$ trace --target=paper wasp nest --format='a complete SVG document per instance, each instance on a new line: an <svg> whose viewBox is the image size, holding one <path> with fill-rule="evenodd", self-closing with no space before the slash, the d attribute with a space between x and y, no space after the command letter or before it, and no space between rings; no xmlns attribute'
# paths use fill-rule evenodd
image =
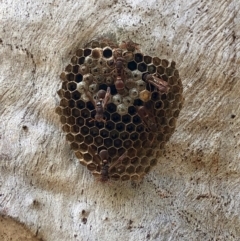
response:
<svg viewBox="0 0 240 241"><path fill-rule="evenodd" d="M62 80L62 88L57 92L61 99L60 104L56 111L60 116L63 131L66 132L66 137L75 153L81 164L87 167L95 176L99 176L102 181L106 181L110 178L114 180L137 180L142 178L157 162L163 151L165 145L174 131L179 113L182 107L182 84L174 62L169 63L166 59L145 55L138 50L137 45L130 41L118 46L102 41L93 41L88 47L77 50L76 54L72 57L71 62L60 76Z"/></svg>

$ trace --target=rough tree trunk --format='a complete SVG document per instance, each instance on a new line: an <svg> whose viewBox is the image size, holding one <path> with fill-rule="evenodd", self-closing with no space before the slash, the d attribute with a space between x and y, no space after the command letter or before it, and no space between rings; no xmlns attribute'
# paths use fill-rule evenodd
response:
<svg viewBox="0 0 240 241"><path fill-rule="evenodd" d="M112 1L108 0L90 1L6 1L1 1L0 53L1 57L0 94L1 105L0 182L0 210L2 215L6 215L22 223L38 237L48 241L65 240L182 240L240 240L240 194L240 140L240 87L239 68L240 4L238 0L200 1L163 0L159 1ZM135 186L128 182L106 185L96 182L87 169L81 165L70 149L61 128L59 118L54 110L59 100L56 93L61 83L59 76L75 51L93 38L103 34L114 38L119 41L129 38L141 45L141 50L145 53L176 61L183 82L185 102L179 118L177 128L166 147L166 153L152 172L144 178L143 182ZM2 219L0 225L8 225L9 229L0 229L3 240L11 240L7 230L15 230L8 220ZM16 238L23 234L20 228L11 238Z"/></svg>

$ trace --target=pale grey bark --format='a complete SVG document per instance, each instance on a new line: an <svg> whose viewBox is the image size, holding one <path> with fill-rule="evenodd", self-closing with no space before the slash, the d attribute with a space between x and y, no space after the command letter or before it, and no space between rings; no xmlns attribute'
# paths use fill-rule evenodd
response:
<svg viewBox="0 0 240 241"><path fill-rule="evenodd" d="M239 68L240 4L238 0L200 1L183 1L179 0L167 1L108 1L104 0L96 1L8 1L1 1L0 53L1 57L0 93L1 105L1 143L0 212L21 222L40 238L50 241L61 240L229 240L240 240L240 222L239 218L240 206L240 140L240 85ZM61 83L59 76L75 51L93 38L103 35L111 36L120 41L129 38L141 45L142 52L176 61L183 82L185 102L179 118L177 128L166 147L166 155L160 159L156 168L137 186L133 186L129 183L114 183L106 185L96 182L87 169L80 165L70 148L62 131L58 115L53 112L59 101L56 93Z"/></svg>

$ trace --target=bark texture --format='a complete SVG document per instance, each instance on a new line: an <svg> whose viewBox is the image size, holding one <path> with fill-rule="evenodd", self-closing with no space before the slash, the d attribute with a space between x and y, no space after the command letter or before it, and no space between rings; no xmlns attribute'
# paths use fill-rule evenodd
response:
<svg viewBox="0 0 240 241"><path fill-rule="evenodd" d="M240 5L238 0L200 1L195 0L191 1L172 0L150 1L135 0L117 1L104 0L94 1L11 1L3 0L0 4L1 8L0 49L1 62L0 69L0 113L1 117L0 136L0 212L22 223L40 239L49 241L80 240L130 240L240 240L240 184L240 76ZM167 145L165 156L161 158L155 169L136 186L128 182L106 185L96 182L87 169L81 166L69 147L62 130L58 115L54 112L59 100L56 93L61 83L59 76L76 50L94 38L104 35L120 41L129 38L141 45L142 52L176 61L184 87L185 102L179 118L177 128ZM22 235L21 227L17 234Z"/></svg>

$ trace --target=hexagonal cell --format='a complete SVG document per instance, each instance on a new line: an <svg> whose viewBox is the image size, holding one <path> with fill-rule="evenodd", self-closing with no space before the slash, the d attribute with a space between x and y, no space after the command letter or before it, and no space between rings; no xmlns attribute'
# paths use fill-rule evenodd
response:
<svg viewBox="0 0 240 241"><path fill-rule="evenodd" d="M113 158L117 153L117 149L114 147L112 147L108 149L109 156L111 156Z"/></svg>
<svg viewBox="0 0 240 241"><path fill-rule="evenodd" d="M129 133L125 132L121 132L123 133L120 133L120 138L123 140L125 140L129 138Z"/></svg>
<svg viewBox="0 0 240 241"><path fill-rule="evenodd" d="M81 134L85 136L85 135L89 134L89 128L85 126L83 126L83 128L82 126L80 130Z"/></svg>
<svg viewBox="0 0 240 241"><path fill-rule="evenodd" d="M136 131L139 133L143 132L145 129L143 125L141 125L143 124L139 125L136 127Z"/></svg>
<svg viewBox="0 0 240 241"><path fill-rule="evenodd" d="M78 63L79 65L84 64L85 60L85 57L80 57L78 61Z"/></svg>
<svg viewBox="0 0 240 241"><path fill-rule="evenodd" d="M74 56L71 58L71 63L74 65L78 63L78 57Z"/></svg>
<svg viewBox="0 0 240 241"><path fill-rule="evenodd" d="M98 48L94 48L93 50L92 48L92 57L95 59L99 59L101 57L102 53L102 49Z"/></svg>
<svg viewBox="0 0 240 241"><path fill-rule="evenodd" d="M140 174L144 173L144 167L142 166L138 166L136 169L136 173Z"/></svg>
<svg viewBox="0 0 240 241"><path fill-rule="evenodd" d="M117 149L118 148L122 147L122 140L118 139L114 140L114 145Z"/></svg>
<svg viewBox="0 0 240 241"><path fill-rule="evenodd" d="M157 159L155 158L153 159L151 159L150 164L150 166L155 166L157 163Z"/></svg>
<svg viewBox="0 0 240 241"><path fill-rule="evenodd" d="M150 64L152 61L152 57L147 55L145 55L143 59L143 60L146 64Z"/></svg>
<svg viewBox="0 0 240 241"><path fill-rule="evenodd" d="M127 173L131 174L135 172L135 167L132 165L131 165L127 167L126 170Z"/></svg>
<svg viewBox="0 0 240 241"><path fill-rule="evenodd" d="M124 140L123 146L127 149L131 147L132 145L132 141L130 140L126 140L125 142Z"/></svg>
<svg viewBox="0 0 240 241"><path fill-rule="evenodd" d="M81 100L78 100L76 103L77 108L80 109L84 109L85 107L85 102Z"/></svg>
<svg viewBox="0 0 240 241"><path fill-rule="evenodd" d="M70 132L70 126L68 124L64 124L62 127L62 130L65 132Z"/></svg>
<svg viewBox="0 0 240 241"><path fill-rule="evenodd" d="M90 117L91 118L87 118L85 121L87 127L92 127L96 124L94 124L94 119Z"/></svg>
<svg viewBox="0 0 240 241"><path fill-rule="evenodd" d="M94 138L94 143L98 146L102 145L103 143L103 138L99 136L95 137Z"/></svg>
<svg viewBox="0 0 240 241"><path fill-rule="evenodd" d="M139 163L139 158L137 157L135 157L131 159L130 163L135 166L137 166Z"/></svg>
<svg viewBox="0 0 240 241"><path fill-rule="evenodd" d="M120 132L124 131L125 127L126 126L122 123L117 123L116 126L116 130L118 130Z"/></svg>
<svg viewBox="0 0 240 241"><path fill-rule="evenodd" d="M99 121L95 122L96 127L98 127L100 129L104 128L104 122L97 122Z"/></svg>
<svg viewBox="0 0 240 241"><path fill-rule="evenodd" d="M151 74L154 74L156 71L156 67L154 65L150 65L147 67L147 71Z"/></svg>
<svg viewBox="0 0 240 241"><path fill-rule="evenodd" d="M160 101L156 101L154 107L156 109L160 109L164 108L163 102L159 100Z"/></svg>
<svg viewBox="0 0 240 241"><path fill-rule="evenodd" d="M85 156L84 159L85 160L88 162L88 160L89 160L90 164L89 162L87 165L88 170L93 171L95 171L97 169L97 165L95 163L91 162L90 163L91 160L89 156Z"/></svg>
<svg viewBox="0 0 240 241"><path fill-rule="evenodd" d="M79 134L75 136L75 141L79 143L82 143L84 141L84 137L80 134Z"/></svg>
<svg viewBox="0 0 240 241"><path fill-rule="evenodd" d="M73 91L76 90L77 85L76 84L76 83L71 81L71 82L68 83L67 87L69 91Z"/></svg>
<svg viewBox="0 0 240 241"><path fill-rule="evenodd" d="M162 65L164 68L168 67L169 63L169 61L165 59L162 59Z"/></svg>
<svg viewBox="0 0 240 241"><path fill-rule="evenodd" d="M160 99L160 93L156 91L154 91L153 93L152 91L151 98L152 101L156 101Z"/></svg>
<svg viewBox="0 0 240 241"><path fill-rule="evenodd" d="M142 63L138 64L138 70L142 72L146 72L147 70L147 65L145 63Z"/></svg>
<svg viewBox="0 0 240 241"><path fill-rule="evenodd" d="M71 108L67 107L63 109L62 112L64 116L70 116L71 114Z"/></svg>
<svg viewBox="0 0 240 241"><path fill-rule="evenodd" d="M84 153L83 156L84 161L88 162L92 161L92 156L88 153Z"/></svg>
<svg viewBox="0 0 240 241"><path fill-rule="evenodd" d="M90 135L94 137L98 136L99 134L99 129L97 127L94 127L90 128Z"/></svg>
<svg viewBox="0 0 240 241"><path fill-rule="evenodd" d="M82 74L77 74L75 77L75 82L80 83L81 82L83 78Z"/></svg>
<svg viewBox="0 0 240 241"><path fill-rule="evenodd" d="M143 55L141 53L137 53L134 55L134 59L136 63L139 63L143 61Z"/></svg>
<svg viewBox="0 0 240 241"><path fill-rule="evenodd" d="M113 144L113 140L111 138L107 138L105 139L104 140L104 146L108 147L108 148L112 146Z"/></svg>
<svg viewBox="0 0 240 241"><path fill-rule="evenodd" d="M114 130L110 132L110 138L115 139L119 137L119 132L116 130Z"/></svg>
<svg viewBox="0 0 240 241"><path fill-rule="evenodd" d="M76 90L75 91L71 93L71 96L73 100L79 100L81 98L81 94Z"/></svg>
<svg viewBox="0 0 240 241"><path fill-rule="evenodd" d="M100 131L100 135L104 138L108 137L109 135L109 131L108 131L104 129Z"/></svg>
<svg viewBox="0 0 240 241"><path fill-rule="evenodd" d="M76 52L76 56L80 57L83 56L84 50L82 49L78 49Z"/></svg>
<svg viewBox="0 0 240 241"><path fill-rule="evenodd" d="M138 140L139 136L139 134L135 132L131 134L130 137L131 140L134 141Z"/></svg>
<svg viewBox="0 0 240 241"><path fill-rule="evenodd" d="M85 123L84 119L82 117L78 117L76 120L76 124L79 126L83 126Z"/></svg>
<svg viewBox="0 0 240 241"><path fill-rule="evenodd" d="M73 142L70 144L70 148L73 150L78 150L79 147L77 143Z"/></svg>
<svg viewBox="0 0 240 241"><path fill-rule="evenodd" d="M70 64L66 66L65 71L70 73L71 71L72 73L72 67L74 67Z"/></svg>
<svg viewBox="0 0 240 241"><path fill-rule="evenodd" d="M66 99L70 99L71 97L71 92L70 91L66 91L64 94L64 96Z"/></svg>
<svg viewBox="0 0 240 241"><path fill-rule="evenodd" d="M122 121L125 125L126 124L131 122L131 116L127 114L125 115L123 115L122 117Z"/></svg>
<svg viewBox="0 0 240 241"><path fill-rule="evenodd" d="M134 106L130 106L128 109L128 113L131 115L137 114L136 113L136 108ZM131 118L131 117L130 116L130 118ZM129 122L128 121L128 123L129 123Z"/></svg>
<svg viewBox="0 0 240 241"><path fill-rule="evenodd" d="M158 66L157 69L157 73L161 75L163 75L165 72L165 68L162 66Z"/></svg>
<svg viewBox="0 0 240 241"><path fill-rule="evenodd" d="M134 131L135 131L135 125L131 123L126 126L126 131L130 133Z"/></svg>
<svg viewBox="0 0 240 241"><path fill-rule="evenodd" d="M91 112L87 109L85 108L81 110L81 115L83 118L87 118L91 116L90 113Z"/></svg>
<svg viewBox="0 0 240 241"><path fill-rule="evenodd" d="M84 49L83 54L85 57L91 55L92 51L93 50L89 48L85 48L87 49Z"/></svg>
<svg viewBox="0 0 240 241"><path fill-rule="evenodd" d="M116 170L111 170L115 172L116 172L121 175L121 174L125 172L126 168L124 165L120 165L116 167L113 168Z"/></svg>
<svg viewBox="0 0 240 241"><path fill-rule="evenodd" d="M61 116L60 119L61 123L64 124L67 122L67 118L65 116Z"/></svg>
<svg viewBox="0 0 240 241"><path fill-rule="evenodd" d="M117 113L113 113L111 116L111 120L116 123L120 121L121 119L121 115L120 115Z"/></svg>
<svg viewBox="0 0 240 241"><path fill-rule="evenodd" d="M70 73L66 75L66 79L69 81L74 81L74 74Z"/></svg>
<svg viewBox="0 0 240 241"><path fill-rule="evenodd" d="M128 106L127 106L123 104L119 104L117 107L117 111L120 115L124 115L128 113Z"/></svg>
<svg viewBox="0 0 240 241"><path fill-rule="evenodd" d="M77 125L73 125L73 127L72 125L70 129L72 133L77 133L81 130L80 129Z"/></svg>
<svg viewBox="0 0 240 241"><path fill-rule="evenodd" d="M107 47L103 49L103 57L106 58L111 58L112 56L112 49Z"/></svg>
<svg viewBox="0 0 240 241"><path fill-rule="evenodd" d="M128 152L128 156L131 158L135 157L136 155L136 149L134 148L129 148Z"/></svg>
<svg viewBox="0 0 240 241"><path fill-rule="evenodd" d="M166 72L167 76L172 76L174 72L174 69L170 67L168 67L167 69L166 67Z"/></svg>
<svg viewBox="0 0 240 241"><path fill-rule="evenodd" d="M149 160L148 157L145 156L141 158L141 162L140 160L141 165L146 166L150 165L149 164Z"/></svg>
<svg viewBox="0 0 240 241"><path fill-rule="evenodd" d="M150 100L151 96L151 92L147 90L142 90L139 94L139 99L140 99L144 102L148 102Z"/></svg>
<svg viewBox="0 0 240 241"><path fill-rule="evenodd" d="M69 100L68 104L70 108L74 108L75 106L75 102L76 104L75 100Z"/></svg>
<svg viewBox="0 0 240 241"><path fill-rule="evenodd" d="M84 142L89 145L93 143L93 137L89 135L87 135L86 137L85 135Z"/></svg>
<svg viewBox="0 0 240 241"><path fill-rule="evenodd" d="M115 123L111 121L107 121L105 125L105 128L110 131L114 129L115 129Z"/></svg>
<svg viewBox="0 0 240 241"><path fill-rule="evenodd" d="M134 115L133 118L132 122L136 125L140 124L142 121L139 115Z"/></svg>
<svg viewBox="0 0 240 241"><path fill-rule="evenodd" d="M121 175L121 180L124 181L130 180L130 176L128 175L123 175L122 177Z"/></svg>
<svg viewBox="0 0 240 241"><path fill-rule="evenodd" d="M82 159L83 158L83 154L79 151L76 151L75 154L78 159Z"/></svg>
<svg viewBox="0 0 240 241"><path fill-rule="evenodd" d="M130 61L132 62L129 62L127 66L129 70L130 69L132 71L133 71L137 69L137 63L134 61Z"/></svg>
<svg viewBox="0 0 240 241"><path fill-rule="evenodd" d="M73 142L74 140L74 135L73 135L70 133L69 132L66 136L66 138L69 142Z"/></svg>
<svg viewBox="0 0 240 241"><path fill-rule="evenodd" d="M76 124L75 123L75 118L72 116L71 116L67 118L67 124L72 125Z"/></svg>

